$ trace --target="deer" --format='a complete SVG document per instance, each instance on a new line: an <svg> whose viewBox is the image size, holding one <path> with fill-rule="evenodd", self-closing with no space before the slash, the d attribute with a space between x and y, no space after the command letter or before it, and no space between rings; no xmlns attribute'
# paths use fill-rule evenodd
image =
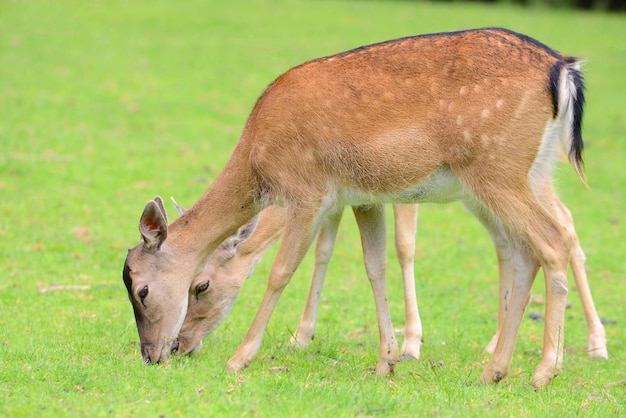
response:
<svg viewBox="0 0 626 418"><path fill-rule="evenodd" d="M574 246L572 231L560 222L552 177L559 159L567 158L584 185L582 121L585 98L581 60L561 53L528 36L498 27L414 36L359 47L349 51L308 61L285 72L267 87L256 102L230 158L211 186L186 213L169 225L161 199L148 201L138 222L142 241L127 253L122 274L135 317L143 359L147 364L167 361L186 315L190 286L218 245L270 204L286 208L285 230L268 279L266 292L246 336L226 367L236 373L249 366L261 347L264 332L279 299L315 237L322 221L345 206L353 207L364 249L364 265L374 293L380 342L376 373L382 376L393 374L399 356L390 316L385 285L384 262L380 257L385 232L384 203L462 202L476 217L491 218L507 235L514 274L510 296L493 355L481 373L480 383L496 384L507 376L531 288L540 267L547 283L542 357L529 382L536 387L546 387L562 369L564 349L564 315L567 293L567 270Z"/></svg>
<svg viewBox="0 0 626 418"><path fill-rule="evenodd" d="M179 344L175 351L179 354L195 354L202 346L203 340L216 329L229 314L245 281L250 277L268 249L278 241L284 228L284 208L271 206L262 211L253 221L243 226L234 234L222 243L209 259L201 274L196 277L191 285L187 313L177 339ZM400 266L405 299L405 323L403 344L400 353L400 360L419 359L423 335L415 291L414 260L418 205L394 205L395 247ZM342 212L338 212L338 216L323 223L318 234L315 250L314 269L304 311L295 332L290 339L290 346L300 349L306 348L313 339L317 321L317 314L326 272L333 250ZM577 240L570 263L587 323L588 342L587 351L590 358L608 360L605 331L594 304L584 267L585 254ZM510 253L506 236L494 225L486 225L495 247L499 268L498 324L502 323L506 310L514 273L510 264ZM574 226L570 211L558 200L563 224ZM497 343L499 332L498 330L485 348L486 353L492 354ZM174 201L180 216L186 210Z"/></svg>
<svg viewBox="0 0 626 418"><path fill-rule="evenodd" d="M203 339L216 330L229 314L245 281L253 274L255 268L272 245L279 240L284 229L284 207L270 206L221 244L210 257L202 272L194 280L190 289L187 314L178 336L175 351L179 354L194 354L201 348ZM422 340L422 326L416 298L414 271L415 237L417 228L418 205L396 203L393 207L395 223L395 246L403 283L406 323L403 331L404 337L400 359L419 359ZM330 261L343 211L339 211L323 222L318 233L315 249L315 265L304 311L296 331L290 341L291 347L303 349L313 340L321 294L328 265ZM187 211L172 199L180 216Z"/></svg>

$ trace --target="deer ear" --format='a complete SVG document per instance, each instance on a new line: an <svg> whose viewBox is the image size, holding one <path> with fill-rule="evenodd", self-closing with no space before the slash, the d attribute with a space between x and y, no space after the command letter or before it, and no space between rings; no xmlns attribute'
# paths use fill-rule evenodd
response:
<svg viewBox="0 0 626 418"><path fill-rule="evenodd" d="M237 236L238 244L246 240L252 235L256 228L258 221L259 216L258 215L253 218L246 224L239 228L239 229L235 235Z"/></svg>
<svg viewBox="0 0 626 418"><path fill-rule="evenodd" d="M160 248L167 236L167 232L168 226L167 219L161 198L157 197L146 205L141 217L139 225L139 229L146 248L151 251L154 251Z"/></svg>
<svg viewBox="0 0 626 418"><path fill-rule="evenodd" d="M163 216L166 224L167 226L168 222L167 215L163 200L162 199L160 196L156 196L153 200L157 205Z"/></svg>
<svg viewBox="0 0 626 418"><path fill-rule="evenodd" d="M249 222L241 227L232 235L221 244L221 248L225 251L224 255L228 258L233 257L236 253L237 247L242 243L249 239L255 230L258 222L258 214Z"/></svg>
<svg viewBox="0 0 626 418"><path fill-rule="evenodd" d="M186 209L178 204L173 197L170 197L180 217L181 216L188 211Z"/></svg>

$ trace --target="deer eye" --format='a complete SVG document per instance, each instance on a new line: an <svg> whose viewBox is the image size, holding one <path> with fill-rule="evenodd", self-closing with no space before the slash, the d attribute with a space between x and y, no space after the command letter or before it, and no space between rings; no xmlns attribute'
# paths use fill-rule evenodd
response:
<svg viewBox="0 0 626 418"><path fill-rule="evenodd" d="M137 294L143 306L146 307L144 301L147 296L149 292L149 289L147 285L145 285Z"/></svg>
<svg viewBox="0 0 626 418"><path fill-rule="evenodd" d="M209 287L210 282L208 280L198 284L195 289L196 291L196 297L200 294L206 291Z"/></svg>

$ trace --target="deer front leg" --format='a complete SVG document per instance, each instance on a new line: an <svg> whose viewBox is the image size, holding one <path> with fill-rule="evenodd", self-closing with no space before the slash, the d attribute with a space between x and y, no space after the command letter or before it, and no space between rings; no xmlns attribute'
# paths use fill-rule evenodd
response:
<svg viewBox="0 0 626 418"><path fill-rule="evenodd" d="M390 315L385 281L386 259L386 226L383 204L365 207L357 207L353 208L361 236L366 271L373 290L376 307L380 340L380 350L378 363L376 367L377 374L381 376L393 374L395 365L398 360L398 347L394 332Z"/></svg>
<svg viewBox="0 0 626 418"><path fill-rule="evenodd" d="M318 223L317 208L300 207L288 209L288 217L283 238L271 270L266 292L251 326L246 336L235 354L227 363L227 369L232 372L237 372L250 365L260 348L266 328L282 292L291 279L295 271L300 264L315 235Z"/></svg>
<svg viewBox="0 0 626 418"><path fill-rule="evenodd" d="M315 265L311 283L304 311L296 332L292 337L290 341L290 346L298 348L304 348L313 340L321 294L328 265L333 252L338 229L343 212L343 208L330 214L327 219L323 221L318 234L315 252Z"/></svg>
<svg viewBox="0 0 626 418"><path fill-rule="evenodd" d="M395 230L395 244L397 256L401 269L404 293L405 313L405 320L404 337L401 352L401 358L404 360L419 359L423 333L418 307L416 295L414 267L416 232L417 228L418 208L419 206L415 204L397 204L393 206L394 210Z"/></svg>

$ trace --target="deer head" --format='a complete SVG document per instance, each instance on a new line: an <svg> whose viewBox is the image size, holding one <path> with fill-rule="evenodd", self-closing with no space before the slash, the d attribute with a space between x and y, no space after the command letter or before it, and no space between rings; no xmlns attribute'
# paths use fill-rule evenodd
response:
<svg viewBox="0 0 626 418"><path fill-rule="evenodd" d="M201 347L203 339L217 328L230 312L233 305L245 281L252 273L256 264L251 266L240 257L236 257L239 246L249 238L256 226L257 217L242 227L234 234L221 244L211 256L200 275L195 278L189 291L187 315L178 335L178 350L180 354L193 353Z"/></svg>
<svg viewBox="0 0 626 418"><path fill-rule="evenodd" d="M178 336L179 345L175 348L179 354L194 354L202 345L202 340L216 329L223 321L230 312L235 301L245 281L252 273L265 252L276 241L284 226L283 217L284 213L282 209L275 207L267 209L240 228L220 245L211 256L201 272L194 280L189 290L187 314ZM172 198L174 204L180 216L188 211ZM260 215L265 219L263 227L257 232L257 227Z"/></svg>
<svg viewBox="0 0 626 418"><path fill-rule="evenodd" d="M123 269L123 278L133 310L140 339L142 357L147 363L165 361L169 355L187 311L187 300L188 286L177 280L181 266L177 263L168 262L172 257L166 242L168 234L168 224L166 212L161 198L157 196L147 204L140 218L139 227L141 238L140 244L129 251Z"/></svg>

